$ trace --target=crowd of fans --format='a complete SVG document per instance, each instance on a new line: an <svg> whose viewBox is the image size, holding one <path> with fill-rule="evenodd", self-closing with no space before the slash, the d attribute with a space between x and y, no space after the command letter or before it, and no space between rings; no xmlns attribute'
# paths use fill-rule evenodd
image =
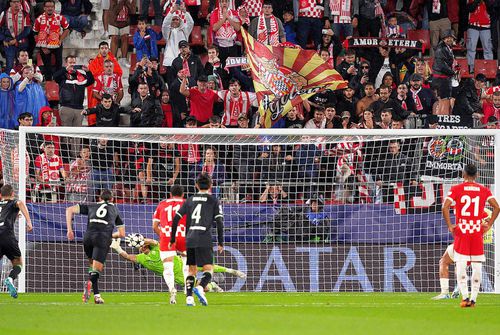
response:
<svg viewBox="0 0 500 335"><path fill-rule="evenodd" d="M439 127L439 115L458 115L472 120L475 127L496 127L500 112L500 91L486 89L500 85L500 75L489 78L474 69L474 59L497 60L500 8L498 0L227 0L209 1L111 0L101 1L102 20L90 20L94 9L90 0L60 0L60 14L54 1L0 1L0 30L1 52L5 60L0 80L0 126L9 129L24 126L81 126L116 127L124 124L122 115L129 115L131 127L231 127L235 128L264 127L263 119L257 112L258 102L248 66L225 68L227 57L245 57L240 29L245 28L257 40L268 45L295 44L302 48L312 49L347 81L347 88L337 91L324 90L295 107L274 126L284 128L383 128L418 128ZM140 202L165 196L164 184L172 185L180 180L189 181L198 171L210 172L217 190L228 183L241 200L276 202L286 198L285 194L305 194L318 191L305 189L300 185L290 185L285 192L280 183L295 177L304 184L326 173L322 181L344 184L348 181L380 184L379 176L389 173L398 176L400 166L412 166L394 158L387 164L374 168L371 163L399 150L400 143L383 143L382 148L352 143L330 148L316 148L312 145L254 147L248 146L233 147L115 142L104 139L89 141L45 135L34 137L29 152L35 197L44 196L42 190L64 187L57 199L77 200L88 195L87 188L111 186L133 194L130 198ZM425 50L391 48L382 43L372 48L345 48L345 40L355 37L406 38L414 30L430 31L429 48ZM98 54L86 64L78 64L76 56L64 52L64 40L72 33L85 37L93 24L103 25ZM340 195L349 202L376 200L374 190L323 189L319 191ZM56 82L57 100L46 98ZM458 67L458 57L466 55L466 69ZM127 90L123 83L124 71L130 71ZM93 186L73 181L86 179L93 181ZM200 29L205 32L205 41L198 41ZM347 153L351 163L339 164ZM254 184L255 179L268 182L267 186ZM363 150L363 158L357 159L358 149ZM479 39L482 48L476 53Z"/></svg>

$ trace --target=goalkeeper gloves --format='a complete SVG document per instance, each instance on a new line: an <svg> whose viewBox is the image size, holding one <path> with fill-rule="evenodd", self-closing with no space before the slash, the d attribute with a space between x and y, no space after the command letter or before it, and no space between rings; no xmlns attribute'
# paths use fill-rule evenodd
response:
<svg viewBox="0 0 500 335"><path fill-rule="evenodd" d="M110 246L116 253L120 254L123 250L120 245L121 239L119 238L115 239L112 239L112 242Z"/></svg>

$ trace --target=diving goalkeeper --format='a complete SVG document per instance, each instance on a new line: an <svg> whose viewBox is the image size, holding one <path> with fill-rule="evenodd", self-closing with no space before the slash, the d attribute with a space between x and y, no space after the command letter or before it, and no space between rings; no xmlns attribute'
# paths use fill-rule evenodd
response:
<svg viewBox="0 0 500 335"><path fill-rule="evenodd" d="M129 261L134 264L138 264L151 271L157 275L163 277L163 263L160 257L160 251L158 242L153 239L144 238L139 234L130 234L126 239L130 246L135 246L139 250L140 254L129 254L120 247L120 239L113 239L110 247L124 259ZM184 283L185 279L183 270L184 266L181 256L174 256L174 276L175 284L184 287ZM216 265L214 265L214 273L227 273L242 278L246 278L246 274L240 271ZM224 292L213 280L208 286L209 291L216 292Z"/></svg>

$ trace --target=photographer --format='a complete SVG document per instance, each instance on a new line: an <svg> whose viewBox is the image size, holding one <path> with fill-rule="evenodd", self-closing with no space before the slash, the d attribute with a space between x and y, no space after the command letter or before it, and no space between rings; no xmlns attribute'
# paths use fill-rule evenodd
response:
<svg viewBox="0 0 500 335"><path fill-rule="evenodd" d="M161 127L163 123L164 116L159 100L152 97L149 93L149 89L148 84L144 83L140 83L137 89L138 95L139 96L132 100L131 109L131 127Z"/></svg>
<svg viewBox="0 0 500 335"><path fill-rule="evenodd" d="M148 85L149 93L152 96L156 99L160 99L161 91L165 89L165 84L162 77L159 75L158 68L159 63L157 58L151 57L149 60L145 55L138 64L133 74L129 79L129 89L131 93L132 100L138 97L138 92L137 90L140 83L144 83Z"/></svg>
<svg viewBox="0 0 500 335"><path fill-rule="evenodd" d="M168 84L171 91L178 90L180 86L180 82L177 80L179 71L184 70L188 75L188 79L189 87L195 86L199 76L204 74L204 68L200 58L196 55L192 53L189 44L186 40L181 40L178 45L180 52L179 54L172 62L171 72L168 76L169 80ZM184 65L188 65L185 67Z"/></svg>
<svg viewBox="0 0 500 335"><path fill-rule="evenodd" d="M345 53L344 59L341 63L337 65L336 69L342 77L345 80L349 82L358 74L358 65L356 62L356 51L353 49L348 49Z"/></svg>
<svg viewBox="0 0 500 335"><path fill-rule="evenodd" d="M315 194L305 203L310 207L306 210L305 217L307 220L304 224L304 232L303 236L305 241L320 242L328 242L330 239L330 224L328 215L324 211L324 199L321 195Z"/></svg>
<svg viewBox="0 0 500 335"><path fill-rule="evenodd" d="M60 113L62 126L81 126L82 124L83 117L81 113L85 96L86 87L91 86L95 82L92 74L86 65L76 65L76 56L70 55L65 58L66 66L60 69L54 73L54 80L59 84L60 108ZM80 150L77 150L77 155Z"/></svg>
<svg viewBox="0 0 500 335"><path fill-rule="evenodd" d="M76 55L69 55L65 58L67 66L60 69L54 73L54 79L59 85L59 95L61 126L72 126L77 127L82 126L83 116L81 112L83 109L83 104L87 87L93 85L95 81L93 76L86 65L76 65ZM75 159L79 156L81 139L79 138L65 138L64 141L69 145L71 145L70 156Z"/></svg>

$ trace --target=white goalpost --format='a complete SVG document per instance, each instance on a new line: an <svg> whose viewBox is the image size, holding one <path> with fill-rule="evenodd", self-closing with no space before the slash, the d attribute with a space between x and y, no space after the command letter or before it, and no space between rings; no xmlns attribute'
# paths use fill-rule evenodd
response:
<svg viewBox="0 0 500 335"><path fill-rule="evenodd" d="M439 211L449 188L459 182L463 164L470 163L478 164L479 182L491 187L498 200L500 189L500 162L495 158L500 151L499 131L473 129L360 130L160 128L21 127L19 131L2 131L1 151L4 182L13 184L20 200L27 202L35 230L26 234L23 217L19 223L19 242L26 265L17 282L19 292L79 292L86 278L86 262L81 243L87 219L79 215L75 220L76 242L67 242L64 213L65 208L79 202L94 202L100 189L111 188L125 223L127 233L141 233L146 237L158 239L151 227L153 213L159 201L167 196L170 185L181 184L188 196L194 193L194 180L200 172L210 173L214 182L212 190L223 206L225 225L225 253L215 256L215 264L246 272L246 279L233 277L225 273L215 275L216 282L226 291L295 292L439 292L438 261L452 239ZM167 291L162 279L144 269L136 269L110 250L105 267L102 283L102 291ZM497 221L493 233L485 236L486 263L484 267L482 288L484 292L500 293L500 244L495 242L500 230ZM450 269L450 286L454 285L454 269ZM131 248L123 247L129 253L138 253Z"/></svg>

